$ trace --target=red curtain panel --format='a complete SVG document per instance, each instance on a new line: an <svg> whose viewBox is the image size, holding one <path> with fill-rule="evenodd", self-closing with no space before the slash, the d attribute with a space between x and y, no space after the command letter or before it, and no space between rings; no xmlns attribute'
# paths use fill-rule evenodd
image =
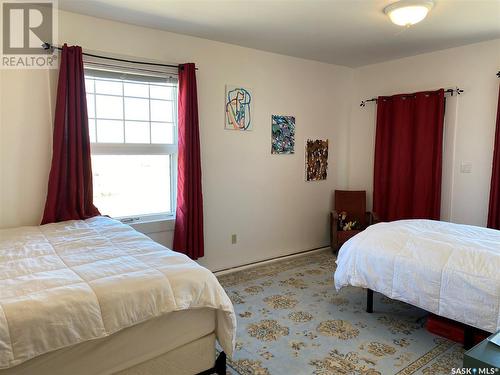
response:
<svg viewBox="0 0 500 375"><path fill-rule="evenodd" d="M440 220L442 160L442 151L444 116L445 103L444 89L436 91L397 95L386 97L379 97L377 103L377 115L374 176L373 209L383 221L418 218Z"/></svg>
<svg viewBox="0 0 500 375"><path fill-rule="evenodd" d="M178 127L178 167L177 190L177 202L173 249L187 255L192 259L196 259L204 255L203 212L202 183L199 127L198 118L197 89L195 67L192 63L179 66Z"/></svg>
<svg viewBox="0 0 500 375"><path fill-rule="evenodd" d="M47 199L41 224L77 219L86 219L100 214L98 210L93 204L92 177L89 134L82 50L77 46L69 47L64 43L61 55L54 126L52 163L49 177Z"/></svg>
<svg viewBox="0 0 500 375"><path fill-rule="evenodd" d="M499 88L499 92L497 112L496 127L494 149L492 173L489 206L487 227L495 229L500 229L500 86Z"/></svg>

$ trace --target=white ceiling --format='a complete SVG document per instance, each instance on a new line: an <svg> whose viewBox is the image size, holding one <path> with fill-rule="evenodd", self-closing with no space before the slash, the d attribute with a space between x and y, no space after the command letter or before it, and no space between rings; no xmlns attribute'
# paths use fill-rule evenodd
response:
<svg viewBox="0 0 500 375"><path fill-rule="evenodd" d="M395 0L232 0L228 1L212 0L155 0L59 0L59 7L65 10L188 35L309 59L353 67L360 66L500 37L500 0L436 0L436 5L424 21L410 28L403 28L393 25L383 13L383 8Z"/></svg>

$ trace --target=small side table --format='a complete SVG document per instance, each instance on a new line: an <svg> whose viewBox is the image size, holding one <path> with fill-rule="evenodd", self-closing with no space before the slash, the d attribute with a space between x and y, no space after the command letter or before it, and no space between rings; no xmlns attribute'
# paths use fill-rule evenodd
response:
<svg viewBox="0 0 500 375"><path fill-rule="evenodd" d="M485 339L469 350L464 353L463 366L465 368L478 369L472 374L500 374L500 351L500 347L492 343ZM480 372L479 369L494 369L489 372Z"/></svg>

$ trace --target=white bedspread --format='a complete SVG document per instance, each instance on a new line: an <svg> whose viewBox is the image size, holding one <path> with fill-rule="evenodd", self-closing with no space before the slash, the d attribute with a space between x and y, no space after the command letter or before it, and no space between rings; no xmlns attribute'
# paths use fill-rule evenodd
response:
<svg viewBox="0 0 500 375"><path fill-rule="evenodd" d="M409 303L436 314L491 332L500 329L500 231L472 226L427 220L405 220L393 222L376 224L352 238L341 247L337 261L337 269L334 276L336 289L349 285L370 288L391 298Z"/></svg>
<svg viewBox="0 0 500 375"><path fill-rule="evenodd" d="M125 328L172 311L200 308L212 308L217 310L216 334L223 349L231 356L234 345L236 321L232 304L213 274L184 255L167 249L126 225L106 217L96 217L85 221L71 221L41 226L0 230L0 368L12 367L38 355L85 341L104 337Z"/></svg>

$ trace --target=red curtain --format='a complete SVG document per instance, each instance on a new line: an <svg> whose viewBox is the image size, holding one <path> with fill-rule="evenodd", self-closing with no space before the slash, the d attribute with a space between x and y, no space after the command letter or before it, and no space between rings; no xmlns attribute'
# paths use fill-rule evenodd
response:
<svg viewBox="0 0 500 375"><path fill-rule="evenodd" d="M493 161L492 175L491 182L489 206L488 219L487 225L489 228L500 229L500 86L499 88L499 92L497 112L496 127Z"/></svg>
<svg viewBox="0 0 500 375"><path fill-rule="evenodd" d="M178 167L177 190L177 203L173 250L187 254L192 260L204 256L203 211L200 142L198 116L197 91L195 65L190 63L181 65L179 69L178 126Z"/></svg>
<svg viewBox="0 0 500 375"><path fill-rule="evenodd" d="M43 218L41 224L76 219L86 219L100 214L98 210L93 204L92 176L85 85L81 47L69 47L64 43L61 55L54 126L52 163L49 177L47 198Z"/></svg>
<svg viewBox="0 0 500 375"><path fill-rule="evenodd" d="M377 118L374 175L373 210L384 221L417 218L440 220L443 127L445 103L444 89L437 91L398 95L387 97L379 97L377 103Z"/></svg>

